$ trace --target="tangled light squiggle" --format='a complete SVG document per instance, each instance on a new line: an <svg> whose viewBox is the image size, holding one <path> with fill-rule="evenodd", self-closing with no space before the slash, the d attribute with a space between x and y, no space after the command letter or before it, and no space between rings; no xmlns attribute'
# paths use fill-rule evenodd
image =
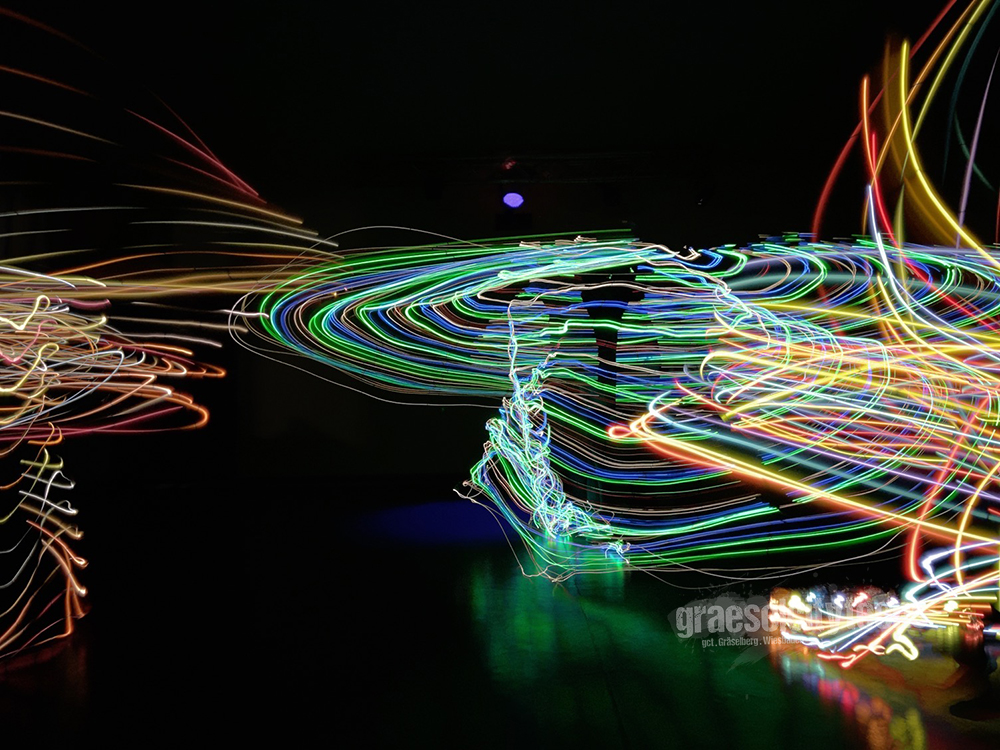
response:
<svg viewBox="0 0 1000 750"><path fill-rule="evenodd" d="M223 368L201 362L203 349L220 347L219 338L242 324L230 321L232 299L296 272L299 264L331 260L334 244L301 227L301 221L270 205L216 157L204 142L160 100L119 81L119 71L66 35L1 7L0 24L26 45L15 54L6 45L0 52L3 178L0 189L0 441L0 589L0 654L7 655L69 633L84 610L85 587L77 579L86 562L75 552L80 535L77 510L67 497L74 484L63 473L64 440L97 433L126 435L201 427L209 412L176 386L191 379L223 377ZM73 62L51 71L52 60Z"/></svg>

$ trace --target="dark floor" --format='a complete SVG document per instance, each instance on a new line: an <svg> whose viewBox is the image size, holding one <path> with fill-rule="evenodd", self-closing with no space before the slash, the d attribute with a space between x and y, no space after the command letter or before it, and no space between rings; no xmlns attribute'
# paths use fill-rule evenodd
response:
<svg viewBox="0 0 1000 750"><path fill-rule="evenodd" d="M230 742L254 739L295 743L295 738L352 738L358 742L478 747L535 746L809 748L989 748L1000 743L998 683L983 654L929 655L915 664L873 659L846 674L794 649L711 647L680 639L666 623L672 609L700 596L643 574L587 577L560 584L523 576L499 526L485 510L464 501L444 499L399 507L381 497L348 512L320 490L288 487L273 513L251 518L203 488L165 488L134 514L137 534L97 540L90 546L101 553L88 571L93 611L81 621L79 635L50 652L35 652L6 663L0 678L0 716L8 736L30 735L41 741L93 737L137 741L205 736ZM259 491L279 498L281 488L261 485Z"/></svg>

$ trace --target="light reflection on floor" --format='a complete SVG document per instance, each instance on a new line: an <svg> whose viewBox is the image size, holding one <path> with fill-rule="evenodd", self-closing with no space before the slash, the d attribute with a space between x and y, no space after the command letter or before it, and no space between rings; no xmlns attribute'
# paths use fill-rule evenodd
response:
<svg viewBox="0 0 1000 750"><path fill-rule="evenodd" d="M703 647L698 639L683 641L665 622L671 607L699 598L639 573L576 577L562 584L525 576L498 557L484 557L471 565L469 591L472 620L492 678L525 713L543 715L546 734L614 745L668 744L699 746L739 740L740 747L862 747L874 750L996 746L1000 739L995 643L989 645L989 656L958 629L940 631L921 643L921 659L912 663L899 656L864 660L849 671L822 661L798 644L745 647ZM967 705L976 709L955 717L950 709Z"/></svg>
<svg viewBox="0 0 1000 750"><path fill-rule="evenodd" d="M229 736L257 737L266 725L281 733L329 726L331 705L348 718L341 732L370 744L496 747L707 747L899 750L996 748L1000 743L997 645L974 649L955 631L940 634L916 663L900 658L864 659L848 672L820 661L799 646L703 647L699 639L683 640L668 623L671 611L709 594L633 571L573 578L560 584L524 576L504 534L485 510L460 500L377 509L338 526L342 516L318 495L310 517L329 521L305 525L293 517L247 528L242 538L248 550L269 550L265 568L259 555L246 555L242 576L254 583L252 597L218 605L213 617L253 616L225 632L240 648L200 637L198 629L169 660L161 654L181 627L191 624L191 607L159 612L128 640L125 615L100 606L82 623L82 636L48 660L33 657L0 670L0 716L6 725L73 739L84 725L101 737L131 715L139 727L160 726L167 715L179 731L197 710ZM188 577L184 601L212 601L219 583ZM361 560L343 539L378 540ZM225 646L238 658L206 674ZM331 545L330 528L344 531ZM136 695L123 713L121 699Z"/></svg>

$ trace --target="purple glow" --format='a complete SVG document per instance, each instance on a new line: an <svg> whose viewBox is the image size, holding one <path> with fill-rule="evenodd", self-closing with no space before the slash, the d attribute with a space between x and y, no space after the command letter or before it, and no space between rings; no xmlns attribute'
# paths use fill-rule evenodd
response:
<svg viewBox="0 0 1000 750"><path fill-rule="evenodd" d="M512 208L518 208L523 204L524 200L523 196L515 192L508 192L503 197L504 204Z"/></svg>

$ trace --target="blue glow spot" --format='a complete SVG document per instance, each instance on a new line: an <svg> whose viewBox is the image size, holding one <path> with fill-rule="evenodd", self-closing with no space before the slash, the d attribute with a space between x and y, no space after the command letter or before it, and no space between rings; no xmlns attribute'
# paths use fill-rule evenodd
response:
<svg viewBox="0 0 1000 750"><path fill-rule="evenodd" d="M523 196L515 192L508 192L503 197L504 204L512 208L518 208L523 204L524 200Z"/></svg>

